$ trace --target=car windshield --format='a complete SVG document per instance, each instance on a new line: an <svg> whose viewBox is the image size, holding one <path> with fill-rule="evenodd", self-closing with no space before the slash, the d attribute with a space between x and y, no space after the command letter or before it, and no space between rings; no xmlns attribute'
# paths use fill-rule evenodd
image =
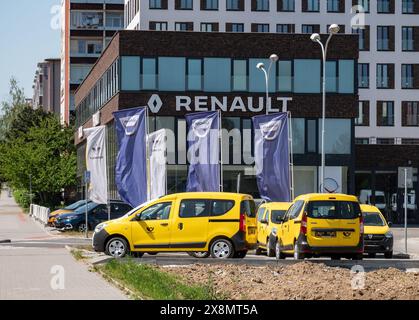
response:
<svg viewBox="0 0 419 320"><path fill-rule="evenodd" d="M87 211L90 211L98 206L99 204L92 202L91 202L87 204ZM82 206L77 208L74 212L79 214L81 213L85 213L86 209L86 205L82 205Z"/></svg>
<svg viewBox="0 0 419 320"><path fill-rule="evenodd" d="M308 203L308 217L318 219L354 219L361 216L361 212L358 202L340 201L313 201Z"/></svg>
<svg viewBox="0 0 419 320"><path fill-rule="evenodd" d="M384 226L385 224L385 223L381 217L380 214L373 212L366 212L368 213L364 213L364 225L369 226Z"/></svg>
<svg viewBox="0 0 419 320"><path fill-rule="evenodd" d="M64 209L69 210L74 210L80 207L81 206L85 205L86 201L85 200L81 200L79 201L78 201L64 208Z"/></svg>
<svg viewBox="0 0 419 320"><path fill-rule="evenodd" d="M150 204L156 200L156 199L148 201L144 203L143 203L129 211L128 213L123 216L126 217L130 216L135 213L142 208L149 205Z"/></svg>
<svg viewBox="0 0 419 320"><path fill-rule="evenodd" d="M273 223L277 223L281 221L284 216L286 212L286 210L272 210L271 213L271 222Z"/></svg>

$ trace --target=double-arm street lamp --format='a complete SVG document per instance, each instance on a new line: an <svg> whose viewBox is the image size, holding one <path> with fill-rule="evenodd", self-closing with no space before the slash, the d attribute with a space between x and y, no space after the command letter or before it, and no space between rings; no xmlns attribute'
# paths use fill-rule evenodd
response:
<svg viewBox="0 0 419 320"><path fill-rule="evenodd" d="M272 54L269 59L270 59L270 63L268 69L266 70L264 63L258 63L256 67L260 70L264 72L265 77L266 95L266 103L265 101L266 114L268 114L269 93L269 80L270 72L272 67L279 59L279 58L276 54Z"/></svg>
<svg viewBox="0 0 419 320"><path fill-rule="evenodd" d="M326 106L326 70L327 52L329 43L333 35L337 34L340 30L340 27L336 24L332 24L329 28L329 36L327 40L325 46L321 41L321 36L317 33L312 34L310 38L313 42L317 43L321 46L323 59L322 89L322 122L321 145L321 163L320 180L321 184L320 191L324 194L325 170L325 128Z"/></svg>

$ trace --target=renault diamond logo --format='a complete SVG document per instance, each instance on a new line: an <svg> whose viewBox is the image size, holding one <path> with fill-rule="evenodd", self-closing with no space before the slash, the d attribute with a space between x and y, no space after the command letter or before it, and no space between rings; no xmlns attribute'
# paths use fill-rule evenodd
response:
<svg viewBox="0 0 419 320"><path fill-rule="evenodd" d="M154 113L158 113L160 110L163 104L161 99L158 94L153 94L150 99L148 103L148 106L151 112Z"/></svg>

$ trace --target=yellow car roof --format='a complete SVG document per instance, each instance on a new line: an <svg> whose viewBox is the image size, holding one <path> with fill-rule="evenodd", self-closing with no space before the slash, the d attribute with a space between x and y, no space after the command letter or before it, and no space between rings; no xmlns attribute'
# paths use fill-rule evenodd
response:
<svg viewBox="0 0 419 320"><path fill-rule="evenodd" d="M364 212L373 212L382 214L381 213L381 212L376 206L364 204L361 204L360 207L361 207L361 211Z"/></svg>
<svg viewBox="0 0 419 320"><path fill-rule="evenodd" d="M330 200L349 201L353 201L358 202L358 201L357 197L351 195L341 194L327 194L317 193L313 193L311 194L307 194L299 196L294 200L314 201Z"/></svg>
<svg viewBox="0 0 419 320"><path fill-rule="evenodd" d="M272 210L288 210L288 209L291 205L291 203L287 202L272 202L270 203L264 203L259 207L262 208L266 208Z"/></svg>
<svg viewBox="0 0 419 320"><path fill-rule="evenodd" d="M240 199L245 198L252 199L252 196L245 194L232 193L224 192L186 192L184 193L180 193L168 195L161 198L158 200L174 200L179 198L182 199Z"/></svg>

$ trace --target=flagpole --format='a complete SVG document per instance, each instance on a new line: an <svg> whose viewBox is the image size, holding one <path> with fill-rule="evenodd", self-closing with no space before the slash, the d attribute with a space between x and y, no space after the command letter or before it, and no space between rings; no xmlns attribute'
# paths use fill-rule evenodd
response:
<svg viewBox="0 0 419 320"><path fill-rule="evenodd" d="M149 112L148 107L144 107L146 108L145 113L146 120L145 123L145 136L146 156L146 161L147 175L146 180L147 178L147 200L152 200L150 199L151 193L151 188L150 184L151 180L150 167L150 161L149 142Z"/></svg>
<svg viewBox="0 0 419 320"><path fill-rule="evenodd" d="M106 159L107 175L107 205L108 217L108 221L112 220L111 219L111 213L110 198L109 193L110 195L110 187L108 170L107 159ZM105 126L105 145L106 145L109 138L109 133ZM107 158L108 154L108 150L106 150L106 158Z"/></svg>
<svg viewBox="0 0 419 320"><path fill-rule="evenodd" d="M219 120L219 134L220 152L220 191L222 192L224 191L223 182L223 152L222 133L222 117L221 110L218 110Z"/></svg>
<svg viewBox="0 0 419 320"><path fill-rule="evenodd" d="M293 154L293 144L292 125L292 116L290 111L288 111L288 119L289 123L288 128L288 135L289 151L290 155L289 159L290 163L289 162L291 174L290 182L291 200L292 202L295 196L294 173Z"/></svg>

